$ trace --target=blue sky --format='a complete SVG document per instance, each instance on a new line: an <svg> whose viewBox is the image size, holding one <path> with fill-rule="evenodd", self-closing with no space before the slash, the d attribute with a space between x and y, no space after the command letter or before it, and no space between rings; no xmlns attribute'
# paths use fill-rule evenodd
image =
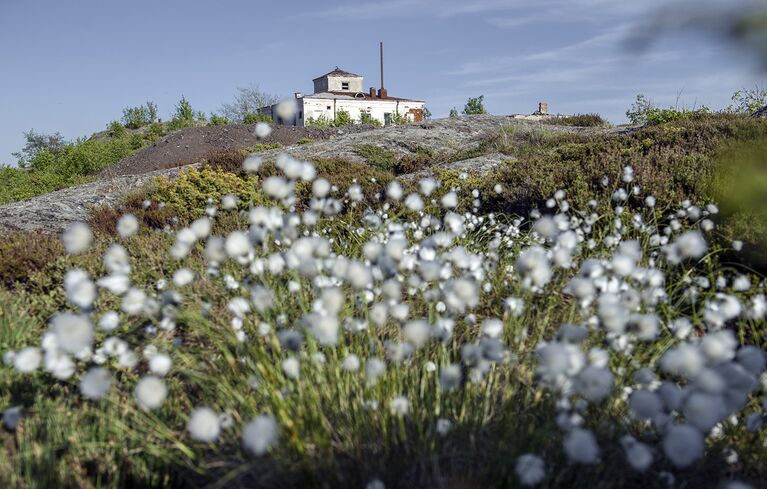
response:
<svg viewBox="0 0 767 489"><path fill-rule="evenodd" d="M256 83L266 91L289 97L294 91L311 92L311 79L338 66L366 77L365 86L378 85L378 41L385 42L387 90L393 95L425 100L435 117L444 117L453 106L460 108L468 97L484 94L488 111L498 114L533 112L539 100L546 100L554 113L598 112L616 124L625 121L624 113L638 92L644 93L662 105L680 103L725 107L733 91L767 78L756 71L756 64L720 43L697 36L666 36L642 54L626 49L625 40L641 22L675 0L386 0L349 2L225 0L202 1L0 0L0 162L13 163L10 153L23 146L22 131L60 132L69 139L91 134L121 116L122 108L153 100L165 119L183 93L197 110L213 112L232 97L236 87Z"/></svg>

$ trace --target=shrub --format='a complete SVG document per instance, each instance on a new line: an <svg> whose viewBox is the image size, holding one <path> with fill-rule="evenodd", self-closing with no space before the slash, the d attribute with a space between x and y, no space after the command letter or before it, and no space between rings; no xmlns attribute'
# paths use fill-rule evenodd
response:
<svg viewBox="0 0 767 489"><path fill-rule="evenodd" d="M12 232L4 235L0 243L0 284L7 288L13 288L20 284L25 285L35 273L45 270L48 265L63 254L63 247L58 236L39 232Z"/></svg>
<svg viewBox="0 0 767 489"><path fill-rule="evenodd" d="M257 143L257 144L243 148L239 151L245 155L252 153L265 151L282 148L284 146L280 143Z"/></svg>
<svg viewBox="0 0 767 489"><path fill-rule="evenodd" d="M457 118L459 115L458 110L454 107L450 109L449 116L451 118Z"/></svg>
<svg viewBox="0 0 767 489"><path fill-rule="evenodd" d="M355 153L364 158L371 166L384 171L393 171L397 165L398 159L394 153L382 147L370 144L363 144L365 145L360 145L355 148Z"/></svg>
<svg viewBox="0 0 767 489"><path fill-rule="evenodd" d="M329 119L324 115L321 115L316 118L310 117L306 119L305 126L310 127L326 128L333 127L333 121Z"/></svg>
<svg viewBox="0 0 767 489"><path fill-rule="evenodd" d="M35 151L35 155L26 168L0 167L0 204L9 203L86 182L90 176L113 164L151 142L138 133L130 136L113 137L106 139L79 139L74 142L65 144L55 151L45 148Z"/></svg>
<svg viewBox="0 0 767 489"><path fill-rule="evenodd" d="M130 107L123 109L122 123L126 127L132 129L137 129L155 122L157 118L157 107L153 102L147 101L145 105Z"/></svg>
<svg viewBox="0 0 767 489"><path fill-rule="evenodd" d="M321 115L316 118L310 117L305 121L305 126L310 127L328 128L333 127L340 127L354 124L354 121L346 110L338 110L336 113L335 118L331 120L324 115Z"/></svg>
<svg viewBox="0 0 767 489"><path fill-rule="evenodd" d="M265 204L267 200L260 190L257 176L242 177L228 171L206 167L199 170L192 168L183 172L177 179L173 180L162 177L156 178L155 187L149 195L150 199L165 203L168 210L183 220L190 220L204 215L205 209L208 205L208 198L218 203L224 195L231 194L237 196L243 209L251 205Z"/></svg>
<svg viewBox="0 0 767 489"><path fill-rule="evenodd" d="M119 138L124 137L127 133L125 126L118 121L112 121L107 127L109 132L109 136L115 138Z"/></svg>
<svg viewBox="0 0 767 489"><path fill-rule="evenodd" d="M583 127L604 127L610 124L598 114L576 114L576 115L560 117L555 117L546 119L542 122L549 124Z"/></svg>
<svg viewBox="0 0 767 489"><path fill-rule="evenodd" d="M498 141L491 150L515 155L515 159L484 178L486 205L495 210L521 213L533 206L541 205L558 189L566 188L568 201L577 206L585 206L592 197L602 192L611 192L621 185L620 177L623 166L632 165L636 184L640 186L645 194L651 194L670 204L689 198L708 199L713 197L709 180L716 172L718 154L725 145L767 137L767 124L754 119L722 114L690 114L685 118L668 124L648 126L629 135L513 132ZM509 191L499 198L494 195L490 181L502 183ZM601 178L606 175L611 179L607 187L602 187Z"/></svg>
<svg viewBox="0 0 767 489"><path fill-rule="evenodd" d="M242 122L245 124L255 124L261 122L267 123L273 126L274 122L272 117L266 114L262 113L248 113L243 117Z"/></svg>
<svg viewBox="0 0 767 489"><path fill-rule="evenodd" d="M697 108L678 108L676 107L662 108L655 107L654 103L642 94L639 94L629 110L625 113L631 123L637 125L655 125L679 120L694 115L706 114L710 112L708 108L704 106Z"/></svg>
<svg viewBox="0 0 767 489"><path fill-rule="evenodd" d="M338 127L349 125L354 123L348 111L342 110L337 110L336 113L335 118L333 122L333 126Z"/></svg>
<svg viewBox="0 0 767 489"><path fill-rule="evenodd" d="M307 138L303 138L297 141L298 146L299 145L302 145L312 143L317 141L317 139Z"/></svg>
<svg viewBox="0 0 767 489"><path fill-rule="evenodd" d="M151 142L158 140L165 136L166 132L165 127L162 123L155 122L150 125L150 129L148 134L147 139Z"/></svg>
<svg viewBox="0 0 767 489"><path fill-rule="evenodd" d="M364 125L369 125L377 127L383 126L382 125L381 121L374 117L368 112L361 112L360 117L360 123Z"/></svg>
<svg viewBox="0 0 767 489"><path fill-rule="evenodd" d="M751 114L759 110L767 105L767 87L761 85L757 85L751 89L742 88L736 91L731 98L732 104L728 107L728 111L734 112L740 114Z"/></svg>
<svg viewBox="0 0 767 489"><path fill-rule="evenodd" d="M213 126L217 126L230 124L231 122L228 118L214 114L211 114L210 118L209 119L208 125Z"/></svg>
<svg viewBox="0 0 767 489"><path fill-rule="evenodd" d="M407 118L403 115L396 112L395 112L391 114L390 120L390 124L395 125L403 125L408 123L408 122Z"/></svg>
<svg viewBox="0 0 767 489"><path fill-rule="evenodd" d="M480 95L479 97L473 97L468 99L465 105L463 110L463 114L467 115L486 114L486 110L484 106L484 96Z"/></svg>

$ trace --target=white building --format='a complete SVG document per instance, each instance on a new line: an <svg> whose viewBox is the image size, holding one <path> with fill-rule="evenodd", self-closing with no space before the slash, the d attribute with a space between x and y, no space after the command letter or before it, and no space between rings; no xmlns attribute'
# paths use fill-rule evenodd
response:
<svg viewBox="0 0 767 489"><path fill-rule="evenodd" d="M385 88L376 91L372 86L367 92L363 92L363 77L337 68L332 71L314 79L314 93L310 95L295 94L296 109L292 119L284 120L277 113L276 108L278 104L261 108L260 112L269 115L279 124L297 126L307 125L312 120L324 119L330 121L334 120L339 111L346 111L355 122L359 122L365 112L385 125L389 124L394 114L398 114L410 122L423 120L425 102L421 101L389 96Z"/></svg>

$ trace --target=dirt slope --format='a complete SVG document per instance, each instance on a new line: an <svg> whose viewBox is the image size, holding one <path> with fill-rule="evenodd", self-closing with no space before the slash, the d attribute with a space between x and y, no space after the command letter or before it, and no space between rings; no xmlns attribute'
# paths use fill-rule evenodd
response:
<svg viewBox="0 0 767 489"><path fill-rule="evenodd" d="M284 146L295 145L300 141L305 139L324 140L355 132L363 132L374 128L370 126L351 126L343 128L313 128L276 126L268 138L260 139L255 136L255 124L238 124L221 126L189 127L172 133L149 146L140 150L101 172L100 177L105 178L123 175L136 175L158 170L176 167L201 161L210 153L216 151L247 148L260 143L278 143Z"/></svg>

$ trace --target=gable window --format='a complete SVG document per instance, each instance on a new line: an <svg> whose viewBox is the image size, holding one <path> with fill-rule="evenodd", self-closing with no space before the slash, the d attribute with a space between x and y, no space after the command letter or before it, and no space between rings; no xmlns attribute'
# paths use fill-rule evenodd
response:
<svg viewBox="0 0 767 489"><path fill-rule="evenodd" d="M342 90L349 90L349 82L342 82L341 85Z"/></svg>

